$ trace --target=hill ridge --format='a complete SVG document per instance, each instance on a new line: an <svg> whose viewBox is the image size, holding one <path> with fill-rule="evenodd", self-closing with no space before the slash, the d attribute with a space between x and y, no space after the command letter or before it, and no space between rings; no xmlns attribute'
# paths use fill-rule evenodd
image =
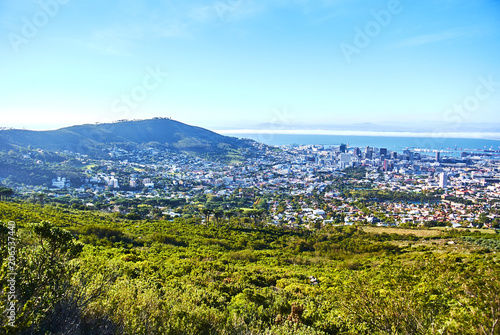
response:
<svg viewBox="0 0 500 335"><path fill-rule="evenodd" d="M176 151L182 151L199 155L212 154L218 155L225 154L232 150L252 147L250 141L222 135L201 127L189 125L169 118L153 118L138 120L121 120L110 123L102 123L75 125L54 130L41 131L17 129L0 130L0 149L11 149L17 147L25 147L29 146L46 150L65 150L89 154L94 154L109 146L139 146L154 142L157 145Z"/></svg>

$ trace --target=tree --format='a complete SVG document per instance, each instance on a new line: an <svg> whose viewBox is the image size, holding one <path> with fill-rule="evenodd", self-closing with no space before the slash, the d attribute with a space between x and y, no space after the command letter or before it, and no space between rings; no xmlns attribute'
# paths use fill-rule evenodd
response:
<svg viewBox="0 0 500 335"><path fill-rule="evenodd" d="M205 217L205 223L208 224L210 217L211 213L212 215L212 210L208 208L203 207L200 211Z"/></svg>
<svg viewBox="0 0 500 335"><path fill-rule="evenodd" d="M485 225L485 224L489 224L491 221L491 220L485 213L481 213L478 219L479 223L481 227Z"/></svg>
<svg viewBox="0 0 500 335"><path fill-rule="evenodd" d="M43 207L45 204L48 198L47 194L43 193L32 193L29 198L29 201L33 203L34 204L38 203L39 204Z"/></svg>
<svg viewBox="0 0 500 335"><path fill-rule="evenodd" d="M229 210L224 212L224 216L229 220L234 216L236 215L235 211L233 210Z"/></svg>
<svg viewBox="0 0 500 335"><path fill-rule="evenodd" d="M496 229L500 228L500 222L499 218L495 218L492 222L492 227Z"/></svg>
<svg viewBox="0 0 500 335"><path fill-rule="evenodd" d="M221 209L217 209L213 210L213 215L216 222L217 227L219 227L219 223L221 218L223 217L224 213L225 212Z"/></svg>
<svg viewBox="0 0 500 335"><path fill-rule="evenodd" d="M47 316L50 311L68 292L72 276L76 269L69 262L78 256L83 249L83 244L76 242L69 231L61 229L46 221L41 222L29 224L28 234L24 240L18 240L16 247L16 274L15 278L17 303L16 318L16 332L23 330L28 333L36 333L39 325ZM0 282L4 288L9 278L6 271L2 271L0 275ZM4 310L6 299L1 299L0 308ZM5 260L1 267L6 268ZM7 334L11 330L7 329Z"/></svg>
<svg viewBox="0 0 500 335"><path fill-rule="evenodd" d="M0 187L0 200L5 200L9 198L14 194L14 190L10 188L2 187Z"/></svg>

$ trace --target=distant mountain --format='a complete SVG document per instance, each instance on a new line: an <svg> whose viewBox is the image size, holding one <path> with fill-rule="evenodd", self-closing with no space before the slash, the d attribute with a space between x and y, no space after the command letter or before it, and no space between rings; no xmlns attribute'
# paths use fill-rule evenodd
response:
<svg viewBox="0 0 500 335"><path fill-rule="evenodd" d="M170 150L186 152L199 155L222 156L253 147L250 140L243 140L232 137L224 136L203 128L188 125L181 122L166 118L154 118L154 119L130 121L122 121L104 124L90 124L73 126L50 131L37 131L13 129L0 131L0 150L6 150L17 147L29 147L57 151L67 150L86 154L97 155L102 154L103 150L112 146L133 149L143 145L150 145L163 147Z"/></svg>

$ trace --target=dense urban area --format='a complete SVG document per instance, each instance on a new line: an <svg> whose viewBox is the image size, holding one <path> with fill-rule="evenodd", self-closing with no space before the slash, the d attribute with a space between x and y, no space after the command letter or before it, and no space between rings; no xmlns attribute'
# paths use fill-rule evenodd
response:
<svg viewBox="0 0 500 335"><path fill-rule="evenodd" d="M438 151L410 148L398 153L384 148L309 145L269 146L251 141L238 145L213 142L211 154L184 152L157 143L100 146L93 154L18 146L0 152L0 261L3 267L0 273L2 321L2 334L110 334L219 334L242 335L409 334L500 334L500 244L499 223L500 181L499 151L452 148Z"/></svg>
<svg viewBox="0 0 500 335"><path fill-rule="evenodd" d="M418 148L407 149L400 153L382 148L349 148L344 144L339 146L301 145L273 147L255 143L257 155L232 164L207 160L199 157L150 148L129 151L115 147L106 152L109 158L98 160L69 151L53 153L64 157L65 161L56 164L70 166L70 172L61 171L52 181L39 186L15 184L4 176L3 183L7 186L14 184L17 194L34 202L52 201L90 210L102 210L137 219L153 218L198 217L204 221L214 217L247 216L260 223L295 228L301 226L309 228L324 225L376 224L382 226L427 227L438 226L500 228L498 212L500 200L500 153L492 150L426 151ZM35 164L49 164L41 157L51 157L41 150L33 150L22 154L21 160L39 156Z"/></svg>

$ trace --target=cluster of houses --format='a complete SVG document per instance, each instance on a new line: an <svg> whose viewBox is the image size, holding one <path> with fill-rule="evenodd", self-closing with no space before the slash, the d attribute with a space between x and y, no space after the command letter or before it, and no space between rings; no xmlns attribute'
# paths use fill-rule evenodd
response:
<svg viewBox="0 0 500 335"><path fill-rule="evenodd" d="M486 216L485 227L498 218L495 213L500 199L500 160L498 155L478 156L469 155L442 157L439 152L428 154L407 149L400 153L381 148L348 148L344 145L331 147L309 145L272 147L261 149L259 154L240 163L230 164L205 160L197 157L149 148L131 151L116 148L109 151L109 159L95 160L78 155L79 159L88 166L82 179L76 183L62 176L52 181L53 196L60 196L64 190L86 203L90 203L101 195L129 198L157 197L177 199L181 198L188 199L206 194L218 197L246 197L251 198L265 196L269 198L269 224L308 225L319 221L323 224L344 224L365 223L383 225L398 225L403 224L420 225L430 221L437 222L446 222L455 226L465 226L477 224L480 215ZM436 203L404 203L391 201L375 203L368 208L368 213L357 208L354 199L346 198L338 188L338 177L344 177L348 167L363 167L363 175L357 175L346 181L351 187L415 193L440 192L443 201ZM273 197L278 196L301 197L300 208L288 206L278 211L279 204Z"/></svg>

